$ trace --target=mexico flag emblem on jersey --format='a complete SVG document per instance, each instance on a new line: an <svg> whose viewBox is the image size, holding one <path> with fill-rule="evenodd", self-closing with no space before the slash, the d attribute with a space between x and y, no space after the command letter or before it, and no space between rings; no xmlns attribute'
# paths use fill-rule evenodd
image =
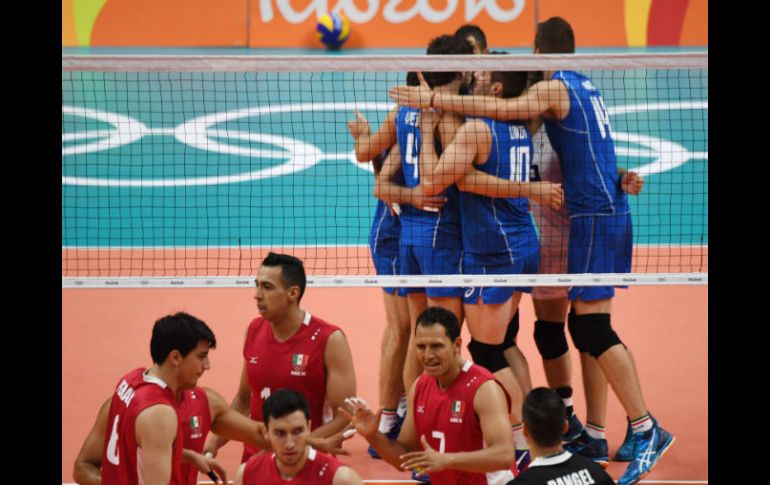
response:
<svg viewBox="0 0 770 485"><path fill-rule="evenodd" d="M464 401L453 401L451 407L450 422L455 423L463 423L462 417L464 409Z"/></svg>
<svg viewBox="0 0 770 485"><path fill-rule="evenodd" d="M306 374L305 370L307 366L308 362L308 354L293 354L292 359L292 365L293 369L290 374L293 376L305 376Z"/></svg>
<svg viewBox="0 0 770 485"><path fill-rule="evenodd" d="M200 425L199 416L192 416L190 419L191 439L196 439L202 437L202 433Z"/></svg>

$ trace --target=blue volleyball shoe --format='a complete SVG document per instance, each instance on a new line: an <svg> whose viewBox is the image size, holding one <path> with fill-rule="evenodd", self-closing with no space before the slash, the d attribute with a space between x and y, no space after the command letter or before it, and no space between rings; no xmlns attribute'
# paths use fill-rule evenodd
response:
<svg viewBox="0 0 770 485"><path fill-rule="evenodd" d="M420 483L429 484L431 483L430 478L428 474L422 475L418 475L416 471L411 471L411 479Z"/></svg>
<svg viewBox="0 0 770 485"><path fill-rule="evenodd" d="M606 439L599 439L591 437L584 429L577 439L563 445L564 449L574 454L578 454L592 460L603 468L606 468L609 464L608 443Z"/></svg>
<svg viewBox="0 0 770 485"><path fill-rule="evenodd" d="M620 447L618 449L613 459L620 462L630 462L633 457L634 444L635 440L630 421L627 426L626 433L624 440Z"/></svg>
<svg viewBox="0 0 770 485"><path fill-rule="evenodd" d="M516 477L528 468L531 462L531 457L529 449L515 449L515 453L514 455L515 461L515 465L517 469Z"/></svg>
<svg viewBox="0 0 770 485"><path fill-rule="evenodd" d="M584 427L583 425L575 414L572 414L568 421L568 428L563 436L562 440L565 445L579 438L584 431Z"/></svg>
<svg viewBox="0 0 770 485"><path fill-rule="evenodd" d="M646 476L658 463L662 457L670 448L675 441L675 436L666 431L655 422L653 428L645 432L635 434L635 438L633 456L631 462L624 473L618 481L618 485L629 485L636 484Z"/></svg>

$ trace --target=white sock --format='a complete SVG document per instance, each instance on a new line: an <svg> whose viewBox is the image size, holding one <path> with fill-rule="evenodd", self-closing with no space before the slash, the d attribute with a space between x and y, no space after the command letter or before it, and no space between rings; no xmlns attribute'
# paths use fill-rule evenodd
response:
<svg viewBox="0 0 770 485"><path fill-rule="evenodd" d="M523 424L518 424L512 426L513 435L515 448L518 449L528 449L529 446L524 436L523 429Z"/></svg>
<svg viewBox="0 0 770 485"><path fill-rule="evenodd" d="M653 422L649 414L645 414L645 415L631 422L631 426L634 434L636 434L645 432L653 428Z"/></svg>
<svg viewBox="0 0 770 485"><path fill-rule="evenodd" d="M585 427L587 434L591 437L595 439L606 439L605 433L605 429L603 427L590 423L586 423Z"/></svg>
<svg viewBox="0 0 770 485"><path fill-rule="evenodd" d="M400 418L404 418L405 415L407 410L407 398L405 393L402 393L399 399L398 405L397 408L397 414Z"/></svg>
<svg viewBox="0 0 770 485"><path fill-rule="evenodd" d="M398 417L395 410L390 409L388 410L384 410L381 416L379 427L379 431L384 434L391 430L396 424L398 420Z"/></svg>

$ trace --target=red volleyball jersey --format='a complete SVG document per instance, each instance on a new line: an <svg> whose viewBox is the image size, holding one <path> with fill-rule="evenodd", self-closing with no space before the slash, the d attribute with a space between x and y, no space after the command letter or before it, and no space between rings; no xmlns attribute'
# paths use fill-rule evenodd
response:
<svg viewBox="0 0 770 485"><path fill-rule="evenodd" d="M259 317L252 321L247 332L243 355L247 365L247 377L251 387L250 402L250 418L263 422L262 405L272 392L281 388L290 388L303 394L308 401L311 413L311 423L313 430L323 425L323 409L326 393L326 373L324 365L324 355L327 341L330 335L339 328L305 312L303 323L295 334L285 342L278 342L275 338L269 321ZM244 445L243 461L261 450L250 445Z"/></svg>
<svg viewBox="0 0 770 485"><path fill-rule="evenodd" d="M195 451L202 454L205 441L211 427L211 413L207 394L201 387L188 389L183 392L182 401L179 405L178 413L182 427L184 448ZM197 485L198 471L195 466L183 461L182 468L183 485Z"/></svg>
<svg viewBox="0 0 770 485"><path fill-rule="evenodd" d="M125 375L117 385L110 407L102 461L102 485L139 485L142 481L142 453L137 443L135 429L136 418L145 409L156 404L167 404L177 409L172 391L160 379L144 374L145 368L138 368ZM172 463L170 485L182 485L181 465L183 442L182 425L178 422L177 433L172 450Z"/></svg>
<svg viewBox="0 0 770 485"><path fill-rule="evenodd" d="M424 435L428 443L433 449L443 453L464 452L480 450L485 446L481 427L473 406L473 401L478 388L486 382L491 380L497 382L489 371L480 366L467 361L453 383L443 390L439 388L437 379L425 374L421 375L415 388L414 401L414 418L418 440ZM504 483L514 478L509 469L485 473L474 473L456 470L444 470L430 475L432 485L455 484L482 485ZM504 390L508 404L510 410L510 400Z"/></svg>
<svg viewBox="0 0 770 485"><path fill-rule="evenodd" d="M276 464L275 453L264 453L253 456L247 462L243 475L243 485L281 485L289 482L293 485L332 485L334 476L338 468L344 465L330 455L320 452L308 446L308 457L301 471L292 480L286 480L281 477Z"/></svg>

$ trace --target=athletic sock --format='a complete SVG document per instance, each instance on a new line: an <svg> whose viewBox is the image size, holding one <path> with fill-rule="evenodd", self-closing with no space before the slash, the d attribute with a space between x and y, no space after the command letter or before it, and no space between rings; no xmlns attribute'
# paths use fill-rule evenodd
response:
<svg viewBox="0 0 770 485"><path fill-rule="evenodd" d="M586 431L588 435L592 438L597 439L602 439L602 440L606 439L605 432L605 428L593 423L587 422L585 426Z"/></svg>
<svg viewBox="0 0 770 485"><path fill-rule="evenodd" d="M379 425L379 431L383 434L388 432L396 425L398 421L398 417L395 409L384 409L382 413Z"/></svg>
<svg viewBox="0 0 770 485"><path fill-rule="evenodd" d="M640 417L631 421L630 423L634 434L637 434L645 432L653 428L653 421L648 413Z"/></svg>
<svg viewBox="0 0 770 485"><path fill-rule="evenodd" d="M519 423L520 424L513 425L512 428L513 433L514 443L516 449L528 449L529 446L524 436L523 429L523 424Z"/></svg>

